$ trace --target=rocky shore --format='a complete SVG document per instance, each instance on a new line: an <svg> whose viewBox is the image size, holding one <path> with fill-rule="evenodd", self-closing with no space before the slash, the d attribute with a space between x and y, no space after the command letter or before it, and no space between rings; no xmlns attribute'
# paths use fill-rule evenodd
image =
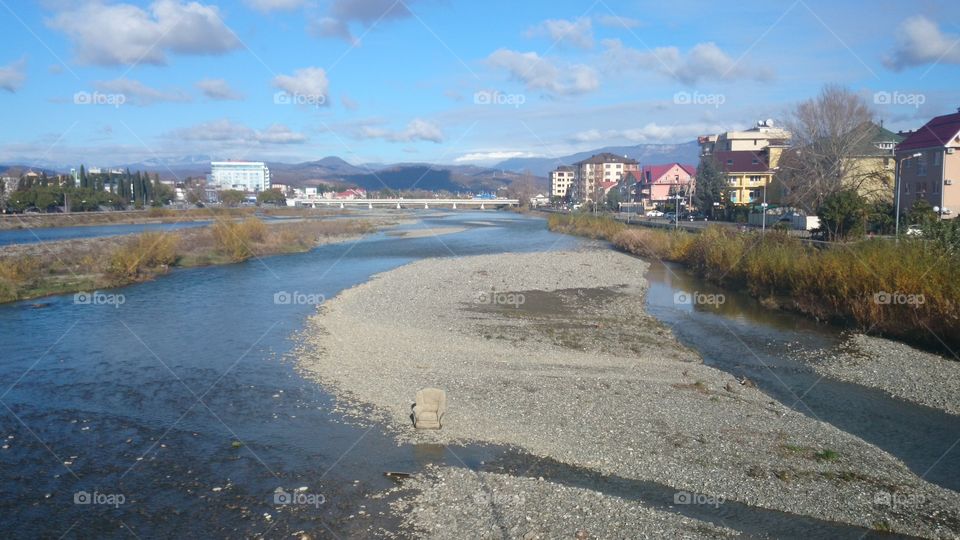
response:
<svg viewBox="0 0 960 540"><path fill-rule="evenodd" d="M859 334L849 336L838 353L805 354L804 358L820 373L838 379L880 389L895 397L942 410L955 415L960 415L960 361L952 361L938 355L922 351L900 342Z"/></svg>
<svg viewBox="0 0 960 540"><path fill-rule="evenodd" d="M341 397L343 407L393 428L399 441L419 443L482 442L507 444L529 453L618 478L648 480L717 500L721 499L873 529L944 538L960 535L960 495L920 479L895 458L858 438L793 411L722 372L706 366L696 354L677 343L670 331L643 311L645 263L629 255L603 250L503 255L420 261L378 276L326 303L307 325L300 353L302 369ZM556 498L584 506L596 496L602 504L626 508L634 502L615 502L600 491L563 489L549 481L528 485L528 479L516 478L503 485L541 503L525 507L569 537L591 529L625 537L646 535L713 536L727 533L725 529L656 512L612 513L607 522L578 527ZM442 477L459 479L440 487L436 476L419 478L413 512L404 512L408 527L427 537L473 536L475 522L449 519L437 506L440 500L466 500L478 492L469 480L459 481L466 471L443 470ZM411 428L410 405L417 389L431 386L446 389L449 408L441 431L416 431ZM512 518L504 520L496 537L537 535L538 527L514 527ZM494 499L492 512L511 517L510 507L499 508Z"/></svg>

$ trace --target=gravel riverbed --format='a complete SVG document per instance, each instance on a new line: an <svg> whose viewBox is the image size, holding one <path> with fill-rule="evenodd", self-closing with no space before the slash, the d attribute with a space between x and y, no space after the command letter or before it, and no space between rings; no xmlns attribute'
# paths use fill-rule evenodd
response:
<svg viewBox="0 0 960 540"><path fill-rule="evenodd" d="M954 415L960 415L960 361L952 361L938 355L916 349L906 344L861 334L853 334L848 337L839 351L834 353L807 351L802 356L819 373L838 379L880 389L895 397L939 409Z"/></svg>
<svg viewBox="0 0 960 540"><path fill-rule="evenodd" d="M677 489L825 520L930 537L954 538L960 533L960 495L920 479L895 458L858 438L793 411L723 372L704 365L696 353L679 344L669 330L643 311L646 262L606 249L423 260L383 274L328 301L307 324L299 354L301 369L339 395L343 409L391 428L400 442L424 443L481 442L511 445L531 454L619 478L652 481ZM473 536L470 521L451 522L436 505L474 496L476 489L466 480L441 487L427 474L404 519L426 537ZM613 512L606 522L564 526L564 535L573 536L578 530L617 531L613 536L632 537L646 535L711 536L725 532L706 523L642 512L629 519ZM553 501L558 497L573 503L611 496L587 489L562 489L548 480L531 486L517 478L517 494L535 490L536 511L546 523L564 524L564 506ZM449 409L441 431L417 431L411 428L410 405L417 389L434 386L446 390ZM503 521L501 536L513 537L512 518ZM509 507L495 510L509 517ZM535 529L517 530L520 537Z"/></svg>

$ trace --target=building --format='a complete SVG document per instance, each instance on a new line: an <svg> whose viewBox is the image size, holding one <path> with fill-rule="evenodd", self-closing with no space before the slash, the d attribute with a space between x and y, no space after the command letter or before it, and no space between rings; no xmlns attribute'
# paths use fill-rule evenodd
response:
<svg viewBox="0 0 960 540"><path fill-rule="evenodd" d="M775 205L779 202L781 194L779 189L772 185L775 169L783 149L780 145L769 146L758 152L742 150L738 151L714 151L703 159L714 159L719 167L727 175L727 183L725 201L729 204L735 206L743 206L760 204L764 202Z"/></svg>
<svg viewBox="0 0 960 540"><path fill-rule="evenodd" d="M599 200L620 183L629 172L639 170L638 162L631 158L610 153L600 153L574 164L574 181L572 185L574 189L573 198L580 202Z"/></svg>
<svg viewBox="0 0 960 540"><path fill-rule="evenodd" d="M564 165L551 172L550 178L551 184L551 196L560 199L566 198L575 179L574 167Z"/></svg>
<svg viewBox="0 0 960 540"><path fill-rule="evenodd" d="M915 201L924 199L937 209L942 218L949 219L956 217L960 207L960 108L956 113L935 117L920 129L907 135L895 148L896 163L899 168L899 192L901 213L907 213Z"/></svg>
<svg viewBox="0 0 960 540"><path fill-rule="evenodd" d="M742 131L730 131L715 135L707 135L698 137L702 156L710 155L717 152L753 151L758 152L771 145L784 145L790 138L790 133L782 128L775 127L773 120L757 121L756 127Z"/></svg>
<svg viewBox="0 0 960 540"><path fill-rule="evenodd" d="M218 162L211 162L211 173L209 177L209 183L220 190L232 189L250 192L258 192L267 190L271 188L270 171L264 162L232 161L222 161Z"/></svg>
<svg viewBox="0 0 960 540"><path fill-rule="evenodd" d="M548 206L550 203L550 197L543 194L537 194L536 196L530 197L529 202L531 207L537 208L535 207Z"/></svg>
<svg viewBox="0 0 960 540"><path fill-rule="evenodd" d="M856 190L859 194L872 202L893 202L895 175L895 146L903 141L904 137L870 121L855 131L856 143L844 167L847 172L842 181L845 188Z"/></svg>
<svg viewBox="0 0 960 540"><path fill-rule="evenodd" d="M682 164L676 163L643 166L639 172L631 172L627 181L637 186L633 191L636 195L635 202L642 202L645 209L650 209L659 204L667 203L669 199L679 192L688 198L695 188L696 165Z"/></svg>

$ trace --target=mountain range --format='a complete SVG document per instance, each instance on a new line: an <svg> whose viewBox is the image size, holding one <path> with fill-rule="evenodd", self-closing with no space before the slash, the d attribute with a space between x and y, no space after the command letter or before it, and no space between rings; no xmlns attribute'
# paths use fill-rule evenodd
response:
<svg viewBox="0 0 960 540"><path fill-rule="evenodd" d="M492 166L432 164L424 163L369 164L354 165L336 156L329 156L318 160L299 163L267 162L273 181L296 186L305 186L321 184L352 185L371 190L379 190L385 187L396 190L401 189L492 191L523 179L534 182L538 189L547 190L549 173L560 165L570 165L598 153L607 152L636 159L642 164L651 164L677 162L694 164L698 161L699 148L696 141L677 144L642 144L631 146L612 146L553 158L539 157L507 159ZM210 155L189 155L176 158L152 158L141 162L116 165L108 167L154 172L163 177L201 177L209 173ZM0 165L0 172L45 168L48 172L56 169L49 166L23 164L28 162L24 160L19 164Z"/></svg>

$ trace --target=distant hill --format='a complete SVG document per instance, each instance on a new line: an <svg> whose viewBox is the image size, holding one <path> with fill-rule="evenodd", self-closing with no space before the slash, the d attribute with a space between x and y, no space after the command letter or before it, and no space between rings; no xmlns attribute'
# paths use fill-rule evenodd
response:
<svg viewBox="0 0 960 540"><path fill-rule="evenodd" d="M641 144L633 146L611 146L554 158L513 158L500 162L495 166L499 169L518 172L527 170L537 176L548 177L550 172L560 165L570 165L596 154L603 152L608 152L618 155L624 155L639 161L641 165L676 162L696 164L699 160L699 146L696 140L684 143L676 144Z"/></svg>

